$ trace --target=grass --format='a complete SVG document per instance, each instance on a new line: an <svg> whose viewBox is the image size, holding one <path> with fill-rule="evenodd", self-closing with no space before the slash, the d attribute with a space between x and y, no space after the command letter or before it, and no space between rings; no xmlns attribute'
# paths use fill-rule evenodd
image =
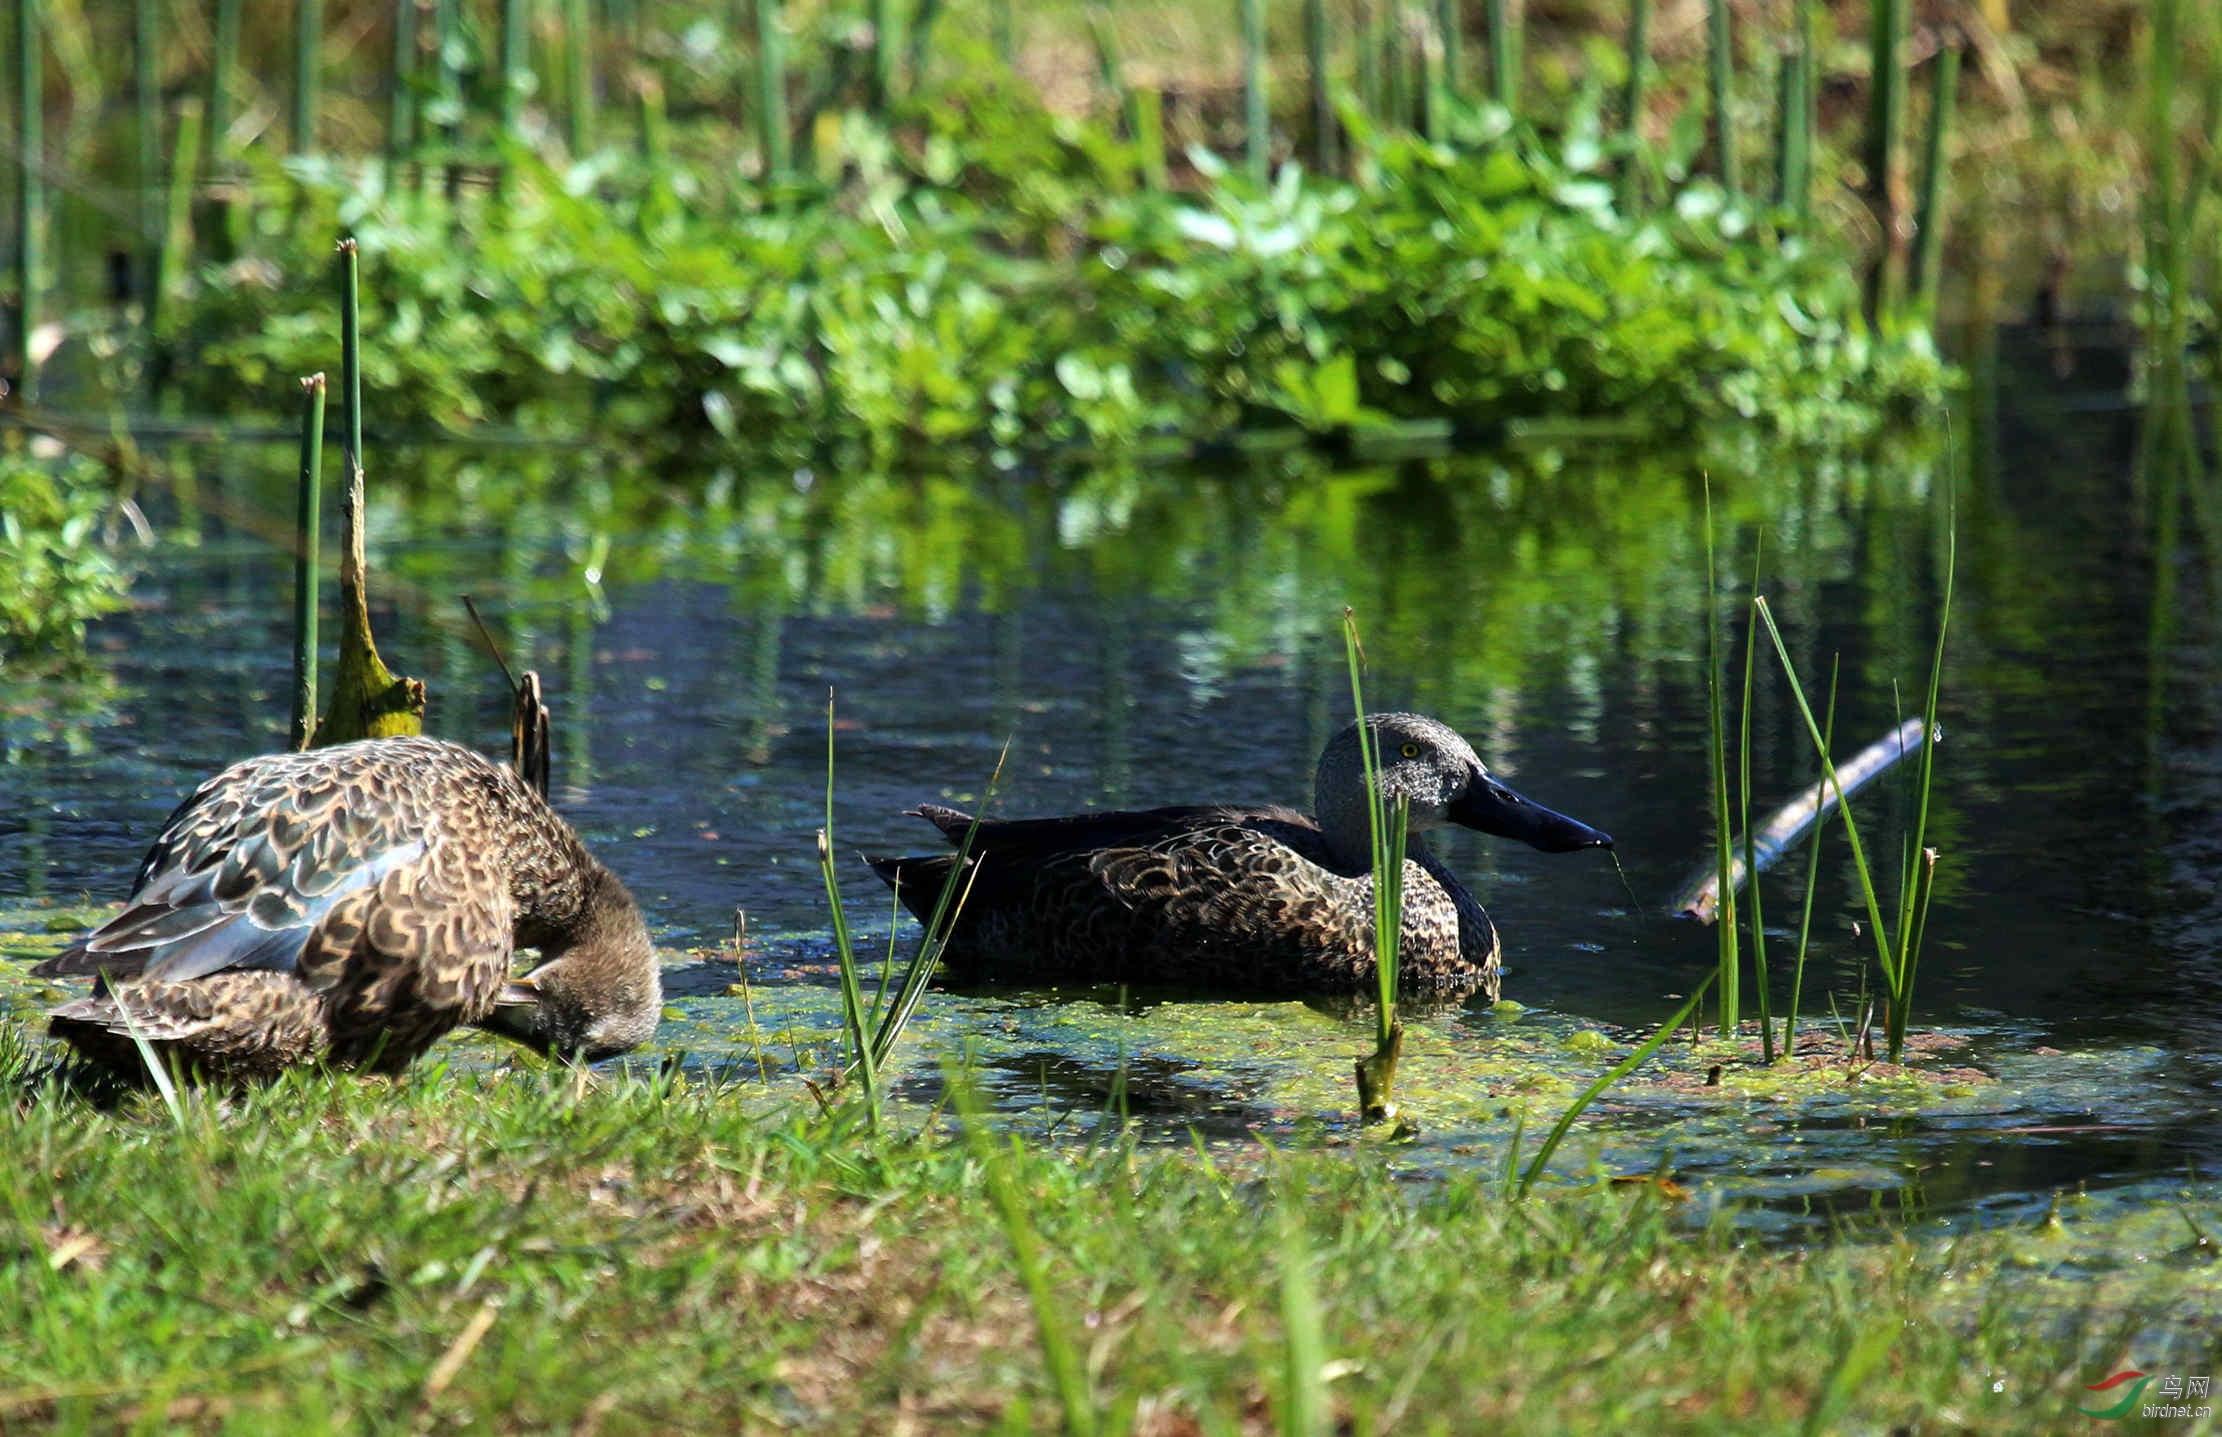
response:
<svg viewBox="0 0 2222 1437"><path fill-rule="evenodd" d="M99 1426L176 1421L310 1432L443 1426L850 1430L903 1419L929 1429L1050 1426L1063 1406L1034 1336L1032 1280L1062 1316L1104 1430L1254 1430L1322 1402L1329 1420L1363 1433L1432 1420L1474 1428L1782 1431L1824 1413L1835 1426L2049 1430L2084 1383L2120 1365L2128 1332L2212 1281L2198 1265L2141 1264L2103 1301L2086 1281L2064 1307L2029 1276L2046 1251L2041 1233L1765 1250L1733 1230L1686 1231L1677 1209L1644 1190L1601 1187L1513 1206L1480 1179L1413 1187L1384 1164L1308 1154L1201 1157L1118 1142L1046 1151L999 1143L991 1162L944 1129L866 1146L858 1117L764 1110L754 1083L425 1068L398 1082L300 1077L234 1099L189 1092L177 1126L150 1097L105 1113L54 1087L22 1092L0 1135L0 1163L41 1181L11 1186L1 1210L0 1289L19 1319L0 1358L0 1422ZM1031 1279L996 1235L1014 1213L1040 1240Z"/></svg>

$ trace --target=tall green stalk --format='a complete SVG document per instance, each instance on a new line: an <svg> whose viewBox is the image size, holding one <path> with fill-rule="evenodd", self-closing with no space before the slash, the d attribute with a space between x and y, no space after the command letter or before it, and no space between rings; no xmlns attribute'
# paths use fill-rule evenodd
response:
<svg viewBox="0 0 2222 1437"><path fill-rule="evenodd" d="M1463 42L1464 12L1462 0L1437 0L1435 12L1436 28L1441 49L1440 80L1443 91L1452 94L1460 94L1463 81Z"/></svg>
<svg viewBox="0 0 2222 1437"><path fill-rule="evenodd" d="M1322 175L1334 174L1339 168L1339 130L1332 99L1330 67L1331 55L1326 0L1305 0L1305 28L1309 106L1312 130L1312 152L1314 168Z"/></svg>
<svg viewBox="0 0 2222 1437"><path fill-rule="evenodd" d="M1764 927L1756 828L1753 821L1752 747L1754 666L1757 649L1757 621L1755 612L1747 618L1746 647L1741 696L1739 745L1740 757L1738 786L1741 828L1744 835L1744 871L1747 876L1749 921L1756 999L1762 1042L1762 1062L1772 1065L1774 1056L1771 1003L1764 939ZM1755 557L1753 591L1756 598L1759 584L1759 564Z"/></svg>
<svg viewBox="0 0 2222 1437"><path fill-rule="evenodd" d="M416 144L416 94L415 81L418 59L417 24L417 0L393 0L392 66L389 78L386 154L389 166L397 167L406 160Z"/></svg>
<svg viewBox="0 0 2222 1437"><path fill-rule="evenodd" d="M135 219L138 229L138 282L141 288L142 320L150 350L148 369L150 377L156 367L152 351L161 298L157 290L161 272L163 243L160 159L160 96L158 78L158 17L156 0L133 0L133 84L136 198Z"/></svg>
<svg viewBox="0 0 2222 1437"><path fill-rule="evenodd" d="M1408 835L1409 799L1400 794L1392 804L1382 798L1377 738L1367 720L1361 677L1362 653L1354 614L1346 608L1343 620L1347 662L1367 797L1374 901L1374 939L1378 1004L1375 1052L1354 1065L1362 1122L1381 1123L1397 1117L1393 1089L1404 1033L1396 1012L1401 955L1401 924L1405 857Z"/></svg>
<svg viewBox="0 0 2222 1437"><path fill-rule="evenodd" d="M1280 1430L1287 1437L1315 1437L1333 1430L1325 1385L1326 1347L1309 1246L1305 1240L1300 1208L1289 1192L1286 1173L1276 1187L1275 1207L1279 1230L1280 1297L1284 1338L1284 1386Z"/></svg>
<svg viewBox="0 0 2222 1437"><path fill-rule="evenodd" d="M1740 1025L1738 924L1731 809L1729 800L1725 713L1721 677L1722 662L1718 608L1719 581L1709 479L1705 487L1705 510L1708 756L1715 830L1715 848L1720 899L1717 932L1717 974L1719 985L1719 1031L1723 1041L1733 1037Z"/></svg>
<svg viewBox="0 0 2222 1437"><path fill-rule="evenodd" d="M851 1059L865 1093L869 1127L876 1135L880 1126L878 1067L862 990L860 972L846 916L833 857L832 842L835 781L835 725L833 696L829 693L826 709L826 779L824 823L816 835L817 852L827 898L839 972L844 1021L849 1037Z"/></svg>
<svg viewBox="0 0 2222 1437"><path fill-rule="evenodd" d="M595 103L593 64L593 35L587 0L564 0L564 25L569 147L573 157L584 156L592 147L595 128Z"/></svg>
<svg viewBox="0 0 2222 1437"><path fill-rule="evenodd" d="M1784 1022L1781 1055L1787 1059L1795 1055L1795 1029L1802 997L1802 983L1809 946L1812 918L1820 870L1821 839L1826 819L1824 812L1816 817L1812 831L1790 995ZM1838 666L1832 662L1822 739L1823 753L1828 752L1833 742L1833 728L1838 688Z"/></svg>
<svg viewBox="0 0 2222 1437"><path fill-rule="evenodd" d="M1792 208L1801 226L1810 222L1815 167L1813 158L1819 132L1819 58L1823 44L1818 29L1826 24L1833 36L1833 15L1822 0L1793 0L1793 18L1802 112L1798 169L1805 181L1796 189Z"/></svg>
<svg viewBox="0 0 2222 1437"><path fill-rule="evenodd" d="M207 91L206 174L226 187L206 210L211 226L208 241L222 259L235 257L243 236L244 208L229 194L233 156L230 131L234 115L243 0L216 0L212 49Z"/></svg>
<svg viewBox="0 0 2222 1437"><path fill-rule="evenodd" d="M791 169L785 49L781 0L754 0L757 34L757 126L765 182L774 186L785 181Z"/></svg>
<svg viewBox="0 0 2222 1437"><path fill-rule="evenodd" d="M900 80L900 66L905 16L901 0L871 0L873 35L872 78L872 101L875 110L883 114L896 96Z"/></svg>
<svg viewBox="0 0 2222 1437"><path fill-rule="evenodd" d="M1734 64L1730 0L1708 0L1708 83L1710 107L1710 124L1716 173L1724 189L1732 196L1741 193L1732 109Z"/></svg>
<svg viewBox="0 0 2222 1437"><path fill-rule="evenodd" d="M151 282L148 332L156 350L151 370L158 376L167 363L161 347L166 339L165 299L175 285L177 270L192 244L190 211L202 125L202 107L198 97L186 97L179 102L178 123L172 142L171 166L167 178L164 210L156 256L156 270Z"/></svg>
<svg viewBox="0 0 2222 1437"><path fill-rule="evenodd" d="M520 137L522 101L531 81L528 52L529 26L526 0L501 0L499 15L499 73L497 79L497 126L504 142L516 142Z"/></svg>
<svg viewBox="0 0 2222 1437"><path fill-rule="evenodd" d="M36 393L36 371L32 335L39 322L39 296L44 226L43 61L39 0L15 0L15 23L17 116L14 155L16 211L15 245L17 380L26 396Z"/></svg>
<svg viewBox="0 0 2222 1437"><path fill-rule="evenodd" d="M1270 179L1270 119L1268 110L1266 0L1241 0L1244 47L1244 70L1246 145L1248 168L1252 180L1262 186Z"/></svg>
<svg viewBox="0 0 2222 1437"><path fill-rule="evenodd" d="M1642 134L1650 72L1649 33L1653 0L1632 0L1626 38L1627 73L1622 108L1627 144L1620 180L1618 201L1622 211L1632 214L1641 209L1643 198L1645 149Z"/></svg>
<svg viewBox="0 0 2222 1437"><path fill-rule="evenodd" d="M1487 0L1485 15L1489 56L1490 98L1516 114L1518 107L1519 34L1509 14L1507 0Z"/></svg>
<svg viewBox="0 0 2222 1437"><path fill-rule="evenodd" d="M1918 313L1925 322L1933 322L1940 280L1949 134L1953 123L1961 55L1956 36L1935 55L1930 109L1921 176L1910 287Z"/></svg>
<svg viewBox="0 0 2222 1437"><path fill-rule="evenodd" d="M1905 74L1903 47L1907 24L1908 0L1872 0L1870 31L1870 104L1864 155L1869 183L1868 199L1882 238L1882 247L1867 287L1870 319L1894 318L1902 302L1906 268L1906 241L1901 153L1905 110Z"/></svg>
<svg viewBox="0 0 2222 1437"><path fill-rule="evenodd" d="M316 151L317 118L320 111L320 56L323 31L323 0L295 0L295 70L291 135L292 151L296 156L312 154Z"/></svg>
<svg viewBox="0 0 2222 1437"><path fill-rule="evenodd" d="M1902 1049L1937 854L1925 846L1936 751L1936 717L1942 678L1942 668L1956 579L1956 514L1947 529L1944 586L1923 714L1922 749L1915 784L1916 812L1907 852L1918 859L1918 880L1902 886L1899 919L1899 977L1886 1030L1893 1062Z"/></svg>
<svg viewBox="0 0 2222 1437"><path fill-rule="evenodd" d="M321 462L327 380L322 372L303 378L304 406L300 448L295 555L293 698L290 729L290 747L298 751L308 748L316 718L318 640Z"/></svg>
<svg viewBox="0 0 2222 1437"><path fill-rule="evenodd" d="M1807 140L1804 128L1807 111L1803 95L1804 71L1802 61L1795 51L1785 50L1778 55L1776 168L1773 204L1780 210L1795 212L1803 206L1810 181L1804 168L1807 157Z"/></svg>
<svg viewBox="0 0 2222 1437"><path fill-rule="evenodd" d="M353 237L346 237L338 243L342 331L342 387L343 421L347 456L351 466L367 466L363 443L361 381L361 331L359 293L359 245Z"/></svg>

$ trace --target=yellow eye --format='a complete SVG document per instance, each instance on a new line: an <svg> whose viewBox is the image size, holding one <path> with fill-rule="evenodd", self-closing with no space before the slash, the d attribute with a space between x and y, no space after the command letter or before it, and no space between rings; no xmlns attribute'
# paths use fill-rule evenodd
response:
<svg viewBox="0 0 2222 1437"><path fill-rule="evenodd" d="M1415 743L1406 742L1402 745L1400 750L1402 757L1409 759L1418 757L1421 751L1420 746Z"/></svg>

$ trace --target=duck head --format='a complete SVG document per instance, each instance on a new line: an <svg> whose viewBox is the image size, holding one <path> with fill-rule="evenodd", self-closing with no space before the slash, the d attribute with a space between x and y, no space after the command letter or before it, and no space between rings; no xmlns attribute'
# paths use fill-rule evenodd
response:
<svg viewBox="0 0 2222 1437"><path fill-rule="evenodd" d="M1613 845L1610 835L1530 801L1490 775L1467 741L1450 726L1419 714L1369 714L1365 721L1374 738L1383 798L1405 797L1409 804L1409 833L1450 823L1517 840L1550 854ZM1341 861L1353 868L1365 868L1371 848L1364 767L1356 721L1329 740L1315 774L1315 813L1324 838Z"/></svg>
<svg viewBox="0 0 2222 1437"><path fill-rule="evenodd" d="M646 926L635 903L615 875L602 868L594 876L580 920L568 931L563 942L542 947L548 961L504 986L493 1012L477 1025L551 1056L576 1061L596 1061L634 1050L653 1036L663 1010L660 970Z"/></svg>

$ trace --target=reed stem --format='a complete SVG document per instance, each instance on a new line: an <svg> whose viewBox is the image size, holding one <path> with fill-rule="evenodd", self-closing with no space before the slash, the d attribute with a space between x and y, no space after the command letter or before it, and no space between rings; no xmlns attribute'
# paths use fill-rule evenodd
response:
<svg viewBox="0 0 2222 1437"><path fill-rule="evenodd" d="M317 118L320 111L321 47L324 20L322 0L295 0L295 50L294 103L291 132L292 152L297 156L315 154Z"/></svg>
<svg viewBox="0 0 2222 1437"><path fill-rule="evenodd" d="M1732 197L1741 194L1732 110L1734 63L1730 0L1708 0L1708 63L1709 121L1716 174L1724 190Z"/></svg>
<svg viewBox="0 0 2222 1437"><path fill-rule="evenodd" d="M1806 110L1802 90L1804 72L1801 60L1795 51L1783 51L1778 54L1776 170L1773 203L1778 209L1794 212L1802 208L1808 181L1802 168L1806 155L1804 128Z"/></svg>
<svg viewBox="0 0 2222 1437"><path fill-rule="evenodd" d="M418 57L417 28L417 0L394 0L392 67L389 79L386 151L389 166L397 170L412 152L416 140L416 97L415 79Z"/></svg>
<svg viewBox="0 0 2222 1437"><path fill-rule="evenodd" d="M1940 281L1949 134L1953 123L1961 55L1957 34L1934 56L1933 81L1916 222L1911 289L1918 314L1927 322L1933 323Z"/></svg>
<svg viewBox="0 0 2222 1437"><path fill-rule="evenodd" d="M574 158L586 155L592 147L596 119L593 65L593 35L587 0L564 0L564 22L569 148Z"/></svg>
<svg viewBox="0 0 2222 1437"><path fill-rule="evenodd" d="M1795 1031L1802 995L1802 982L1809 945L1812 917L1819 874L1822 831L1825 826L1825 809L1814 821L1805 881L1805 889L1788 1008L1785 1015L1781 1053L1785 1059L1795 1055ZM1827 752L1833 743L1833 726L1838 690L1838 666L1833 660L1822 737L1822 751Z"/></svg>
<svg viewBox="0 0 2222 1437"><path fill-rule="evenodd" d="M1906 271L1908 235L1901 154L1905 107L1904 39L1907 25L1907 0L1872 0L1870 32L1870 106L1864 158L1868 177L1868 201L1883 241L1868 283L1868 309L1871 323L1894 318L1902 302Z"/></svg>
<svg viewBox="0 0 2222 1437"><path fill-rule="evenodd" d="M762 156L764 182L771 186L784 183L791 168L785 51L781 0L754 0L757 34L757 114L759 146Z"/></svg>
<svg viewBox="0 0 2222 1437"><path fill-rule="evenodd" d="M1487 0L1485 14L1490 70L1490 96L1498 104L1516 113L1518 108L1519 35L1509 13L1507 0Z"/></svg>
<svg viewBox="0 0 2222 1437"><path fill-rule="evenodd" d="M1762 1042L1762 1061L1770 1066L1774 1060L1774 1040L1764 939L1764 927L1756 827L1753 822L1752 730L1755 656L1757 651L1757 619L1755 611L1748 615L1739 727L1739 795L1744 846L1744 870L1748 877L1750 932L1755 985L1754 990ZM1759 562L1755 556L1753 591L1756 597L1759 584Z"/></svg>
<svg viewBox="0 0 2222 1437"><path fill-rule="evenodd" d="M1262 186L1270 179L1270 125L1267 88L1267 0L1241 0L1244 47L1244 77L1247 165L1252 180Z"/></svg>
<svg viewBox="0 0 2222 1437"><path fill-rule="evenodd" d="M15 318L15 380L25 397L37 393L33 333L38 326L44 228L43 53L40 0L15 0L16 91L17 109L13 161L16 203L15 248L16 309Z"/></svg>
<svg viewBox="0 0 2222 1437"><path fill-rule="evenodd" d="M497 122L500 137L504 143L517 143L521 136L521 118L523 101L531 86L528 50L529 25L526 13L526 0L501 0L499 24L499 71L496 90Z"/></svg>
<svg viewBox="0 0 2222 1437"><path fill-rule="evenodd" d="M139 244L136 258L142 308L141 319L149 344L148 376L154 373L153 341L161 297L157 291L161 270L163 208L160 167L160 96L158 82L158 16L156 0L133 0L133 84L136 194L135 213Z"/></svg>
<svg viewBox="0 0 2222 1437"><path fill-rule="evenodd" d="M316 721L319 593L321 461L327 380L321 371L301 380L304 402L300 449L295 556L293 695L289 746L297 752L308 748Z"/></svg>
<svg viewBox="0 0 2222 1437"><path fill-rule="evenodd" d="M874 111L883 115L896 96L900 80L900 61L905 17L900 0L871 0L873 33L872 82L871 97Z"/></svg>
<svg viewBox="0 0 2222 1437"><path fill-rule="evenodd" d="M205 175L217 188L205 211L209 224L207 246L219 259L228 261L236 255L242 238L243 209L231 194L233 156L231 134L238 69L242 0L216 0L211 60L208 83Z"/></svg>
<svg viewBox="0 0 2222 1437"><path fill-rule="evenodd" d="M1135 84L1126 89L1126 104L1129 126L1138 157L1138 168L1144 184L1151 189L1164 190L1169 182L1163 127L1162 94L1154 85Z"/></svg>
<svg viewBox="0 0 2222 1437"><path fill-rule="evenodd" d="M1463 79L1463 45L1464 13L1463 0L1436 0L1435 21L1440 50L1440 83L1444 93L1461 94Z"/></svg>
<svg viewBox="0 0 2222 1437"><path fill-rule="evenodd" d="M1627 73L1622 108L1627 147L1622 163L1618 201L1623 212L1635 214L1644 206L1645 150L1643 142L1643 125L1647 110L1647 91L1651 68L1648 38L1654 0L1632 0L1626 37Z"/></svg>
<svg viewBox="0 0 2222 1437"><path fill-rule="evenodd" d="M1722 662L1718 608L1719 582L1709 479L1705 487L1707 684L1708 752L1720 900L1717 936L1719 1035L1724 1041L1733 1037L1740 1025L1737 895L1733 872L1734 852L1728 782L1725 705L1721 679Z"/></svg>
<svg viewBox="0 0 2222 1437"><path fill-rule="evenodd" d="M1339 168L1339 130L1332 99L1330 66L1331 56L1326 0L1305 0L1305 28L1309 106L1312 129L1312 154L1314 167L1322 175L1334 174Z"/></svg>
<svg viewBox="0 0 2222 1437"><path fill-rule="evenodd" d="M350 467L367 464L363 442L360 357L361 337L359 298L359 246L352 236L338 242L342 335L342 384L343 428Z"/></svg>

